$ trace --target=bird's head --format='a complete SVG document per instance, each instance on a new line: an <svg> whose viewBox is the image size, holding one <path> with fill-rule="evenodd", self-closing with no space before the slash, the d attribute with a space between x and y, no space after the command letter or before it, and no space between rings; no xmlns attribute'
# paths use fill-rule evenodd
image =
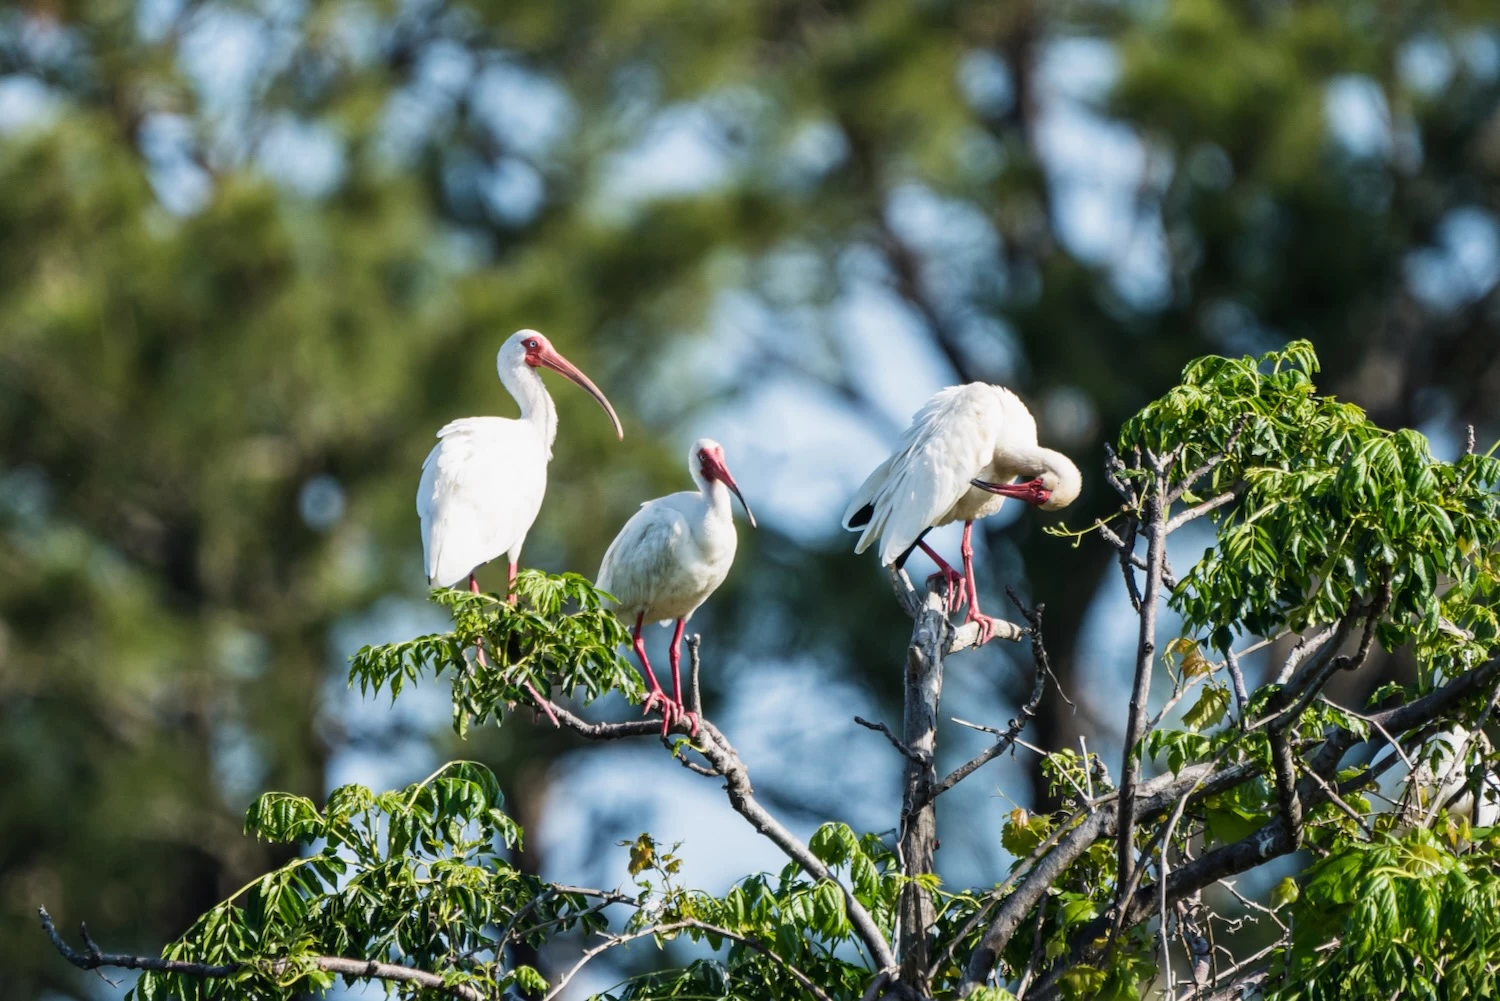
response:
<svg viewBox="0 0 1500 1001"><path fill-rule="evenodd" d="M1061 454L1051 450L1037 450L1042 457L1031 478L1022 482L998 484L978 479L970 480L973 487L992 493L1020 500L1044 510L1057 510L1067 507L1077 499L1082 489L1081 473L1073 462Z"/></svg>
<svg viewBox="0 0 1500 1001"><path fill-rule="evenodd" d="M523 329L510 336L500 350L496 364L502 371L523 364L534 369L544 367L560 373L578 385L595 398L610 418L619 438L623 439L623 430L619 419L612 406L604 395L593 382L554 348L548 338L534 330Z"/></svg>
<svg viewBox="0 0 1500 1001"><path fill-rule="evenodd" d="M722 446L718 442L708 438L702 438L693 443L690 453L690 468L694 473L695 479L702 483L721 482L738 498L752 527L757 527L755 518L727 466Z"/></svg>

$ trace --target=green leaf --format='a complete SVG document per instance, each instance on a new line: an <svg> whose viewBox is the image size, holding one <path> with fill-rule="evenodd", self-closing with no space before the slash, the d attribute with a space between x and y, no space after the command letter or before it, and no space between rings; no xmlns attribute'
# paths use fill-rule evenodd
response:
<svg viewBox="0 0 1500 1001"><path fill-rule="evenodd" d="M1207 683L1195 705L1184 714L1183 722L1190 730L1199 731L1215 725L1225 717L1230 701L1230 692L1228 686L1215 683Z"/></svg>

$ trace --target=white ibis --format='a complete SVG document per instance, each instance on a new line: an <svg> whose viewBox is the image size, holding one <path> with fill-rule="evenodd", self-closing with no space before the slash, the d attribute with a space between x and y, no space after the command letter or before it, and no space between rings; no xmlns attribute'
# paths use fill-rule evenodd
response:
<svg viewBox="0 0 1500 1001"><path fill-rule="evenodd" d="M674 720L687 719L695 736L699 720L683 703L680 669L680 647L687 619L724 582L736 553L737 539L729 495L731 490L744 508L752 528L756 521L726 464L721 445L704 437L693 444L689 456L689 471L699 490L675 493L647 502L631 517L607 549L598 576L598 586L617 599L617 614L632 625L633 648L641 663L650 689L643 708L646 715L659 705L663 715L663 737ZM669 653L674 690L669 700L654 676L643 644L642 627L646 621L676 621Z"/></svg>
<svg viewBox="0 0 1500 1001"><path fill-rule="evenodd" d="M862 553L879 538L881 565L902 565L913 549L920 546L940 569L928 581L942 580L952 611L968 601L967 621L978 622L980 644L991 638L996 620L980 612L972 559L972 522L998 511L1008 496L1047 510L1063 508L1075 500L1081 489L1081 476L1075 464L1061 453L1038 446L1035 420L1020 399L1002 387L977 382L939 390L914 416L895 453L871 473L845 511L842 527L862 533L855 550ZM965 522L962 543L963 575L959 574L922 540L929 530L958 521Z"/></svg>
<svg viewBox="0 0 1500 1001"><path fill-rule="evenodd" d="M1411 777L1412 784L1420 793L1417 804L1430 814L1435 814L1440 806L1447 806L1451 816L1474 816L1474 826L1489 827L1500 821L1500 779L1486 766L1478 780L1482 797L1476 811L1470 783L1470 762L1477 751L1483 758L1493 752L1488 739L1482 731L1473 736L1462 724L1455 723L1431 736L1419 753L1418 765ZM1455 760L1461 749L1468 760Z"/></svg>
<svg viewBox="0 0 1500 1001"><path fill-rule="evenodd" d="M431 585L448 588L468 577L471 590L478 591L473 570L505 553L509 560L509 582L513 586L522 545L541 508L557 425L556 408L536 369L544 366L562 374L590 393L607 412L619 437L624 438L620 422L607 398L583 373L559 354L543 334L524 329L510 336L497 353L498 378L520 406L520 418L476 417L453 420L438 431L438 443L425 459L416 500L421 526L426 574Z"/></svg>
<svg viewBox="0 0 1500 1001"><path fill-rule="evenodd" d="M556 351L545 336L525 328L508 337L496 356L500 381L520 406L520 418L476 417L453 420L438 431L438 442L425 459L415 502L421 525L425 570L430 585L450 587L467 577L470 592L479 592L474 569L504 554L508 556L508 599L515 602L514 586L522 545L541 508L557 425L556 408L536 368L546 367L559 372L589 392L607 412L620 439L624 434L614 409L594 383ZM527 687L539 706L557 723L549 705L528 682ZM483 648L478 649L477 660L485 665Z"/></svg>

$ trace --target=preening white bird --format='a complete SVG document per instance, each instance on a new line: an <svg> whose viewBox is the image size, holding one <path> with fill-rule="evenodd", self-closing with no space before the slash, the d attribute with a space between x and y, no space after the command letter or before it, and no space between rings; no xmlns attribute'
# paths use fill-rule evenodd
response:
<svg viewBox="0 0 1500 1001"><path fill-rule="evenodd" d="M1020 399L1003 387L982 383L972 383L940 390L914 416L895 453L870 474L844 512L843 528L861 533L855 552L863 552L878 540L881 565L902 565L915 547L921 547L940 569L928 582L942 581L952 611L968 601L967 621L979 622L981 644L991 638L996 620L980 612L972 560L972 522L997 512L1009 496L1049 511L1066 507L1076 499L1082 487L1080 471L1064 454L1038 446L1036 422ZM962 542L963 574L955 570L922 540L929 530L958 521L965 522Z"/></svg>
<svg viewBox="0 0 1500 1001"><path fill-rule="evenodd" d="M722 447L710 438L696 440L689 453L689 471L699 490L675 493L647 502L631 517L607 549L598 576L598 587L616 598L619 618L632 624L633 648L641 663L650 690L643 707L647 715L659 705L663 715L663 736L674 721L685 718L696 736L699 720L683 703L680 669L680 648L686 621L725 580L736 553L737 537L729 494L737 496L753 528L756 521L725 461ZM669 653L674 691L669 700L655 677L643 646L642 628L645 621L676 621Z"/></svg>
<svg viewBox="0 0 1500 1001"><path fill-rule="evenodd" d="M447 588L468 577L471 590L478 591L474 569L507 554L512 591L522 546L540 510L557 426L557 410L537 370L542 366L560 373L590 393L607 413L620 439L624 433L612 405L594 383L555 349L547 338L533 330L521 330L510 336L497 353L497 369L500 380L520 407L520 418L476 417L454 420L438 431L438 442L424 462L415 504L420 520L426 574L430 584Z"/></svg>

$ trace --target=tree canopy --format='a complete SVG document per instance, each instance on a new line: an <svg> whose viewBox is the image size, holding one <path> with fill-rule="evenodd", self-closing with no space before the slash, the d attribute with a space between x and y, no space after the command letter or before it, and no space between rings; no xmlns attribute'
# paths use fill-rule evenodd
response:
<svg viewBox="0 0 1500 1001"><path fill-rule="evenodd" d="M1187 358L1313 341L1326 368L1319 383L1387 429L1417 427L1450 459L1472 423L1490 441L1497 368L1495 237L1500 34L1492 4L1260 3L742 3L186 0L27 0L0 11L0 637L0 958L18 994L85 997L94 984L32 948L37 898L114 944L150 951L296 848L242 838L244 806L265 787L324 801L358 760L392 762L399 787L456 753L489 766L530 837L511 856L531 876L546 873L547 790L578 753L575 738L527 727L476 727L462 751L406 697L392 714L344 712L345 652L434 628L443 611L424 606L410 493L433 431L455 416L506 411L488 363L500 339L519 326L541 328L612 395L629 429L619 445L582 398L558 392L563 426L546 509L527 547L530 566L591 572L611 533L643 498L682 486L678 444L706 431L758 455L752 497L765 520L700 623L712 658L702 698L720 721L744 706L751 671L803 678L799 699L854 694L890 711L902 696L897 672L875 670L906 637L881 577L853 556L825 510L930 390L958 380L1003 381L1034 405L1046 440L1094 471L1118 428L1173 385ZM1111 670L1085 642L1103 627L1119 567L1106 546L1062 546L1029 518L977 532L981 590L1046 604L1050 666L1075 697ZM1011 862L992 831L1012 806L970 784L941 798L947 868L991 875ZM1028 728L1035 744L1114 750L1122 721L1048 697ZM767 767L756 787L803 834L830 815L871 828L861 796L835 802ZM1030 696L1027 658L988 651L970 694L1004 719ZM1334 681L1347 705L1417 674L1409 643ZM1046 815L1067 795L1032 759L1015 804ZM1120 499L1093 475L1071 524L1110 516ZM583 826L606 843L647 825L602 809ZM861 774L897 779L874 739L848 750ZM938 751L945 769L964 760L952 737Z"/></svg>
<svg viewBox="0 0 1500 1001"><path fill-rule="evenodd" d="M321 806L308 796L267 792L246 813L245 835L298 848L295 857L211 907L158 959L73 949L42 914L56 947L81 967L133 966L147 971L133 990L142 1001L242 995L289 999L337 981L379 980L399 996L557 997L593 958L640 939L695 941L604 994L609 998L1051 998L1234 997L1253 989L1272 999L1375 997L1414 991L1445 997L1483 997L1495 989L1497 934L1487 916L1500 894L1500 828L1473 822L1500 813L1488 776L1496 755L1482 733L1500 699L1496 592L1500 582L1500 459L1471 452L1438 461L1420 433L1379 429L1358 408L1317 392L1312 346L1301 341L1259 358L1204 357L1186 366L1181 383L1126 422L1102 472L1122 502L1111 517L1052 535L1110 551L1139 622L1126 748L1118 763L1063 748L1039 748L1058 809L1013 812L999 835L1017 861L997 885L954 886L935 871L936 800L1017 744L1051 686L1044 609L1014 601L1022 621L1001 636L1030 643L1035 679L1031 698L1007 728L988 726L994 745L945 776L936 771L937 718L946 660L975 646L977 626L951 624L944 593L919 594L894 570L895 599L914 619L903 671L906 706L900 731L873 721L905 761L905 790L887 805L894 830L859 834L835 820L800 841L755 797L747 761L709 717L695 739L682 719L665 738L654 720L609 721L587 707L611 690L638 701L642 685L619 653L625 634L585 577L524 572L514 606L498 595L434 592L455 617L453 630L357 652L349 679L399 699L414 686L449 679L457 734L493 719L503 727L537 726L511 707L547 708L565 729L597 742L657 739L687 769L723 784L729 807L788 856L780 873L748 873L721 895L683 885L676 850L645 833L625 844L632 885L586 888L520 871L507 853L523 836L490 769L454 760L408 788L378 794L359 784L336 788ZM1365 670L1375 646L1408 651L1420 668L1411 684L1385 686L1357 708L1334 701L1327 688L1337 675ZM1165 544L1172 533L1208 522L1211 542L1191 567L1173 567ZM1263 905L1234 887L1284 858L1294 862ZM562 942L575 955L549 977L517 956ZM1181 635L1158 646L1164 607L1181 612ZM1268 661L1268 683L1249 688L1246 665ZM1171 679L1170 697L1149 701L1154 671Z"/></svg>

